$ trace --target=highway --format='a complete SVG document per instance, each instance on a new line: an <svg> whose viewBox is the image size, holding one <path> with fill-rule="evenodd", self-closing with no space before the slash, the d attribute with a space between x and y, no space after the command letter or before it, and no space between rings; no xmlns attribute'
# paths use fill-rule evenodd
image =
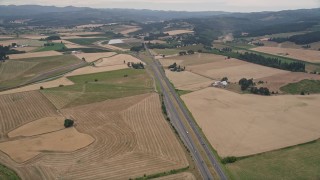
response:
<svg viewBox="0 0 320 180"><path fill-rule="evenodd" d="M197 140L204 150L205 154L214 168L217 174L221 180L226 180L227 177L220 166L217 159L211 150L209 146L195 123L190 115L188 111L177 94L174 88L166 76L159 61L153 57L149 50L145 45L147 52L152 59L152 63L149 64L155 75L155 77L158 81L162 92L165 105L172 124L174 126L183 142L189 150L203 178L208 180L214 179L207 165L204 160L205 159L200 152L195 142L188 131L183 119L189 124L192 130L196 136L196 142Z"/></svg>

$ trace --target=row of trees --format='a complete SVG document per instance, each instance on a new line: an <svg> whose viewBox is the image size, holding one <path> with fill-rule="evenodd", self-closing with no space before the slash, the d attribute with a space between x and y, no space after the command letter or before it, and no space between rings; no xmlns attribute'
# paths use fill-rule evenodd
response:
<svg viewBox="0 0 320 180"><path fill-rule="evenodd" d="M279 69L287 70L295 72L305 72L305 64L301 62L290 62L292 63L283 62L277 58L273 58L267 57L253 53L250 53L246 52L243 54L239 54L238 58L241 60L249 62L266 66Z"/></svg>

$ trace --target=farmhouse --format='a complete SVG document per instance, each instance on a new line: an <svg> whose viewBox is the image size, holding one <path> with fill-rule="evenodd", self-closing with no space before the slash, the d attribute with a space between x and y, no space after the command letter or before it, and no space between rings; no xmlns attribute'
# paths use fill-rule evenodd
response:
<svg viewBox="0 0 320 180"><path fill-rule="evenodd" d="M213 83L212 86L215 87L225 87L229 84L228 83L227 81L217 81Z"/></svg>

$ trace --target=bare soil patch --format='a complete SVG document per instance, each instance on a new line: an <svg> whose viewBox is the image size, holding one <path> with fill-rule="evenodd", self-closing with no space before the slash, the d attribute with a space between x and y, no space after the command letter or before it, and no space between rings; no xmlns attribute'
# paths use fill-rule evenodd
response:
<svg viewBox="0 0 320 180"><path fill-rule="evenodd" d="M167 33L171 36L174 35L185 34L192 33L195 31L189 30L174 30L170 31L167 31L163 33Z"/></svg>
<svg viewBox="0 0 320 180"><path fill-rule="evenodd" d="M116 53L114 52L106 52L102 53L84 53L76 54L74 55L80 59L85 58L86 61L89 62L93 62L98 60L102 58L107 58L111 56L116 55Z"/></svg>
<svg viewBox="0 0 320 180"><path fill-rule="evenodd" d="M223 157L230 156L246 156L282 148L311 141L320 138L320 133L318 130L320 127L319 115L320 101L320 95L300 96L293 96L289 95L283 96L271 96L271 97L252 95L243 95L215 88L207 88L202 90L187 94L182 97L211 144L217 151L219 155Z"/></svg>
<svg viewBox="0 0 320 180"><path fill-rule="evenodd" d="M15 54L9 55L9 58L12 59L20 59L29 58L42 57L55 56L62 55L62 53L55 51L45 51L43 52L39 52L29 53L19 54Z"/></svg>
<svg viewBox="0 0 320 180"><path fill-rule="evenodd" d="M193 91L205 88L209 86L214 82L210 79L193 73L187 71L179 72L173 72L169 70L166 70L166 75L169 79L174 85L176 89L183 90L188 90Z"/></svg>
<svg viewBox="0 0 320 180"><path fill-rule="evenodd" d="M251 49L260 52L283 56L305 61L315 63L319 63L320 61L320 51L309 50L297 49L286 48L270 47L259 47L257 48Z"/></svg>

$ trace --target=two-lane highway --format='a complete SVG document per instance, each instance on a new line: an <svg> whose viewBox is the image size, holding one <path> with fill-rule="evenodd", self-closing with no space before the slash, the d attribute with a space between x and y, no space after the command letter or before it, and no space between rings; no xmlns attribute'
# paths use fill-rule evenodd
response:
<svg viewBox="0 0 320 180"><path fill-rule="evenodd" d="M204 150L206 155L220 178L223 180L227 179L218 162L216 158L208 145L206 141L203 137L187 110L176 93L175 90L166 76L159 61L153 57L148 49L145 44L145 47L149 55L152 59L152 62L149 64L154 73L155 77L158 81L163 94L164 102L166 106L168 114L174 127L175 127L178 133L182 140L189 150L204 180L205 179L214 179L207 165L204 160L205 159L200 152L198 148L197 144L194 140L190 135L184 122L183 118L188 122L192 130L196 136L196 139L200 144Z"/></svg>

